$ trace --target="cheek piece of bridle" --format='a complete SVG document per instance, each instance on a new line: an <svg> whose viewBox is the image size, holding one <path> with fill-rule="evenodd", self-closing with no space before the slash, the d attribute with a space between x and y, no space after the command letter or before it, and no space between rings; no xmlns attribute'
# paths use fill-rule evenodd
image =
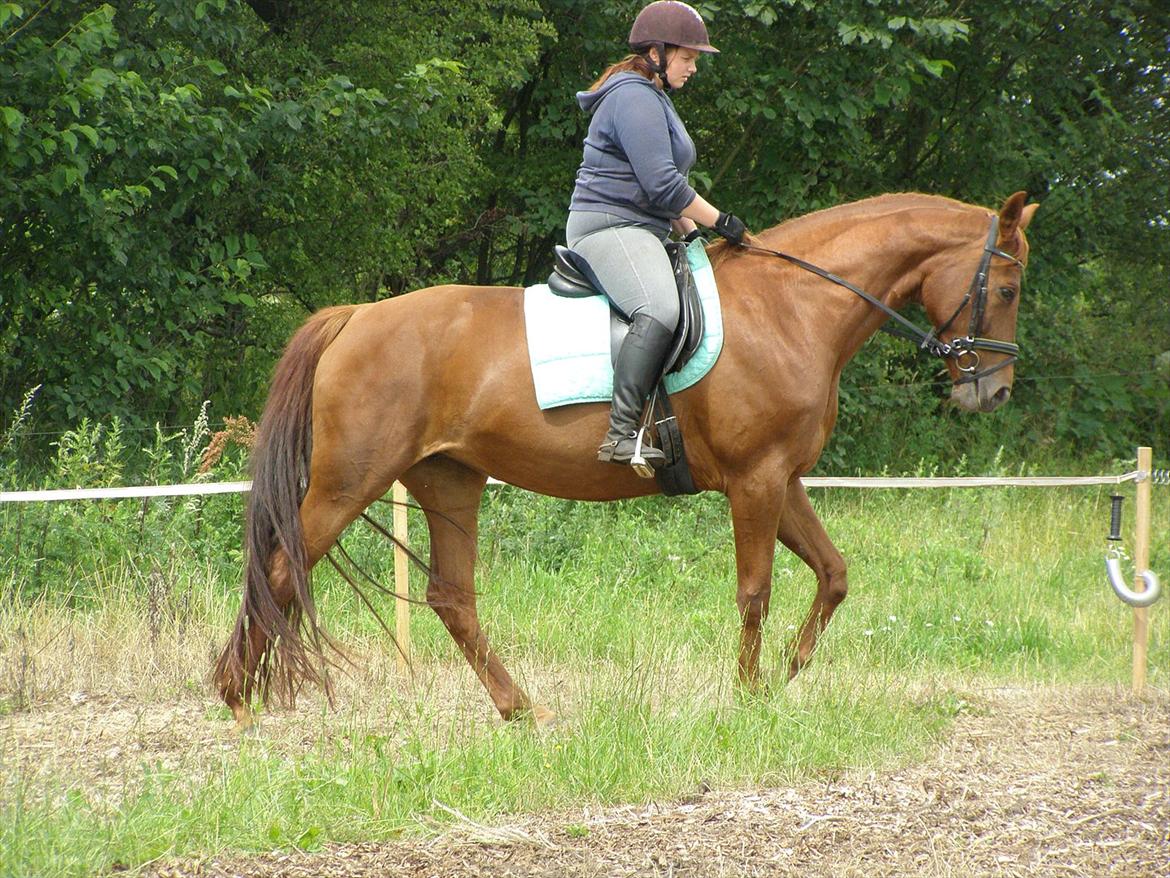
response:
<svg viewBox="0 0 1170 878"><path fill-rule="evenodd" d="M842 278L815 265L783 252L744 242L741 247L776 256L849 290L894 320L896 325L882 325L882 331L912 341L932 355L945 359L953 359L962 376L953 383L960 385L975 382L1016 362L1021 351L1015 343L980 337L979 333L987 305L989 272L992 257L997 256L1011 261L1023 268L1023 263L1014 256L996 247L999 217L993 214L981 261L966 294L950 317L940 326L927 332L878 299ZM969 302L972 306L967 336L944 342L938 336L947 331ZM1006 359L989 368L980 370L980 350L1008 355Z"/></svg>

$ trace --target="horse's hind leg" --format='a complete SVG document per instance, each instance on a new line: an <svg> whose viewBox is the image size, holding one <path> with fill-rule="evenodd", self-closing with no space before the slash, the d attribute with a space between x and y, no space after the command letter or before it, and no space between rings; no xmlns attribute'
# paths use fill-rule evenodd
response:
<svg viewBox="0 0 1170 878"><path fill-rule="evenodd" d="M257 602L262 606L250 613L242 609L240 625L247 618L244 635L248 642L242 648L237 672L229 670L221 677L220 686L223 698L232 711L239 729L248 729L252 724L251 703L257 684L269 678L265 663L272 660L274 622L277 615L284 615L298 597L293 581L292 563L284 548L276 547L266 559L259 559L265 566L264 584L258 584L255 594L245 598ZM334 544L341 533L385 488L366 484L358 491L340 490L337 482L323 475L315 478L300 506L299 513L305 549L305 577ZM286 663L275 672L285 677L273 682L287 699L299 686L298 680L306 677L321 681L313 663L314 655L299 647L291 653L293 664ZM257 623L257 616L269 620L267 625Z"/></svg>
<svg viewBox="0 0 1170 878"><path fill-rule="evenodd" d="M555 718L548 710L533 705L520 687L516 685L498 657L492 650L479 622L474 587L478 513L486 476L448 458L435 456L417 464L400 478L424 511L429 527L431 572L427 592L428 603L439 617L484 685L501 716L508 720L528 713L541 725Z"/></svg>
<svg viewBox="0 0 1170 878"><path fill-rule="evenodd" d="M327 429L330 419L321 416L313 440L308 489L299 504L296 498L296 462L280 452L292 443L280 435L261 450L260 465L255 467L246 538L249 559L242 606L229 642L217 664L216 673L222 695L241 729L251 725L250 705L254 691L272 689L284 701L291 702L303 681L328 684L324 661L328 643L316 620L309 578L311 569L332 547L344 529L391 486L396 475L411 463L413 451L404 445L391 452L376 445L374 431L347 421L348 434L335 427Z"/></svg>
<svg viewBox="0 0 1170 878"><path fill-rule="evenodd" d="M829 538L811 505L805 489L798 479L789 486L787 505L777 533L781 542L808 565L818 577L817 590L807 617L790 647L791 657L789 679L793 678L810 659L820 634L827 626L833 613L847 595L846 565L842 556Z"/></svg>

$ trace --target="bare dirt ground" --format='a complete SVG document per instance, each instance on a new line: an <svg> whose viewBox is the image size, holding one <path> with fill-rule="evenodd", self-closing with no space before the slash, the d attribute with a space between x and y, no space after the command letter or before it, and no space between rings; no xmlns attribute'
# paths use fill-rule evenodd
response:
<svg viewBox="0 0 1170 878"><path fill-rule="evenodd" d="M846 771L782 788L746 791L699 791L687 800L519 817L487 826L453 815L456 822L433 837L386 843L334 846L312 853L276 853L154 863L145 873L154 878L253 876L260 878L395 876L466 878L474 876L560 876L567 878L630 876L726 878L733 876L1054 876L1170 876L1170 693L1161 691L1137 701L1122 689L982 689L935 752L922 763L886 773ZM102 733L88 742L75 723L58 725L71 747L90 748L91 766L116 763L122 755L120 740L149 740L149 734L118 735L119 721L139 730L207 725L195 716L152 716L139 710L106 717ZM49 738L36 742L47 749L67 745ZM173 739L162 751L183 745Z"/></svg>

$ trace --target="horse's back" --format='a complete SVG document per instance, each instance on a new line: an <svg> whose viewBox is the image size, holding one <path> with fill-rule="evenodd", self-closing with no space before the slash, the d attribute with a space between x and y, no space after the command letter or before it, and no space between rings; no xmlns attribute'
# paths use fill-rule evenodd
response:
<svg viewBox="0 0 1170 878"><path fill-rule="evenodd" d="M388 376L425 373L443 379L462 372L483 370L489 362L524 346L522 292L519 288L446 285L426 288L359 307L322 360L320 371L325 379L334 375L349 381L360 375L370 379L372 370Z"/></svg>
<svg viewBox="0 0 1170 878"><path fill-rule="evenodd" d="M515 287L481 286L448 284L424 288L361 307L360 315L355 315L355 322L365 325L367 330L380 336L418 333L461 337L468 333L498 334L523 327L522 321L523 289Z"/></svg>
<svg viewBox="0 0 1170 878"><path fill-rule="evenodd" d="M322 417L357 418L372 427L371 418L409 422L411 428L431 437L426 441L449 442L477 424L490 424L506 410L513 419L536 411L523 322L523 294L519 288L447 285L428 288L357 308L348 323L321 358L315 381L315 406ZM432 429L442 422L443 431Z"/></svg>

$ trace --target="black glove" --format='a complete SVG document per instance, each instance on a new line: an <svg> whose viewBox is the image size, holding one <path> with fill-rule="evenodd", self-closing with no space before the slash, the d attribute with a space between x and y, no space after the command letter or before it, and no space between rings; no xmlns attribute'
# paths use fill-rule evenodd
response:
<svg viewBox="0 0 1170 878"><path fill-rule="evenodd" d="M742 244L746 231L746 227L742 220L731 214L724 212L720 212L713 228L718 233L729 241L737 245Z"/></svg>
<svg viewBox="0 0 1170 878"><path fill-rule="evenodd" d="M703 235L702 231L698 227L683 237L683 241L688 244L694 243L697 240L702 239Z"/></svg>

